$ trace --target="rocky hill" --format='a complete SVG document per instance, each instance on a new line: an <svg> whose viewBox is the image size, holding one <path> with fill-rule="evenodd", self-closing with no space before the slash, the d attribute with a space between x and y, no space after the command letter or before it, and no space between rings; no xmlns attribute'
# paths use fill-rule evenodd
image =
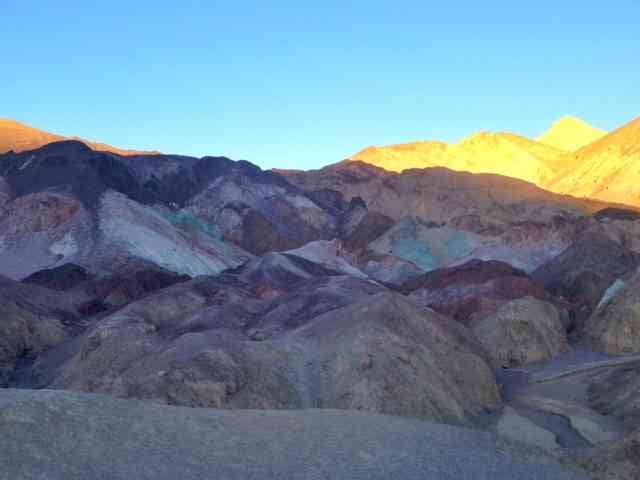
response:
<svg viewBox="0 0 640 480"><path fill-rule="evenodd" d="M102 475L104 466L90 445L112 450L114 435L134 418L141 418L132 449L166 461L165 432L191 446L195 428L208 456L192 451L175 464L195 475L210 467L210 456L226 451L218 433L202 426L227 421L230 429L254 425L244 444L271 439L259 428L277 428L282 445L296 444L278 467L279 473L298 466L292 451L305 455L315 441L300 425L341 437L344 424L356 428L352 442L407 441L412 445L401 467L393 453L358 452L366 466L378 457L376 472L424 476L434 464L423 452L440 452L442 479L472 473L479 478L584 478L575 468L607 472L602 478L637 478L637 453L628 447L637 435L638 308L635 303L640 262L640 215L619 205L550 192L521 179L434 167L392 172L363 162L347 161L314 171L264 171L248 162L219 157L128 155L94 150L80 142L66 140L26 151L0 154L0 386L32 391L0 390L0 418L13 462L2 469L27 478L42 476L42 461L69 443L40 443L63 415L69 437L78 438L77 425L90 426L83 449L67 456L50 478L71 478L78 467ZM530 149L531 141L505 136L479 136L479 143L497 142L497 149ZM243 454L246 463L216 463L216 468L242 476L267 458ZM322 452L333 472L353 472L356 462L331 449ZM138 455L118 464L122 478L137 465ZM459 446L468 444L467 453L471 459L461 461ZM42 405L72 414L49 415ZM539 154L540 166L556 168ZM608 472L602 463L615 456ZM129 399L128 407L110 396ZM174 414L182 426L171 424Z"/></svg>
<svg viewBox="0 0 640 480"><path fill-rule="evenodd" d="M589 144L570 154L565 162L566 167L558 173L555 179L548 183L547 187L558 192L598 199L631 205L636 207L640 206L640 141L640 117L633 120L607 135L594 142Z"/></svg>
<svg viewBox="0 0 640 480"><path fill-rule="evenodd" d="M640 153L640 119L635 119L610 133L599 130L574 117L562 117L547 132L533 140L515 134L482 132L471 136L455 144L434 141L410 143L380 147L369 147L352 156L350 160L364 162L394 172L435 167L444 167L454 170L475 173L492 173L528 181L548 190L559 193L640 207L640 179L637 165Z"/></svg>

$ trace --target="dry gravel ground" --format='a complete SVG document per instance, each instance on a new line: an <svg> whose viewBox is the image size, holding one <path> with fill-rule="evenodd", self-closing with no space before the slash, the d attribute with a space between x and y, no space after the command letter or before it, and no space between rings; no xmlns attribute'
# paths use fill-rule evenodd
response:
<svg viewBox="0 0 640 480"><path fill-rule="evenodd" d="M510 443L486 432L430 423L415 419L337 410L265 411L237 411L175 407L67 391L25 391L8 389L0 392L0 479L94 479L214 479L218 480L321 479L457 479L579 480L587 477L566 470L540 451Z"/></svg>

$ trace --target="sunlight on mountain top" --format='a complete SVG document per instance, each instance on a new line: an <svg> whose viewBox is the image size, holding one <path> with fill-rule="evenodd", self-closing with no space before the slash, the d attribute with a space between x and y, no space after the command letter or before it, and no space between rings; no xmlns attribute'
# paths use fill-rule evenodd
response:
<svg viewBox="0 0 640 480"><path fill-rule="evenodd" d="M591 198L635 206L640 206L640 116L610 134L599 130L574 117L566 116L556 121L549 130L535 140L511 133L503 132L495 133L483 131L477 132L454 144L431 141L367 148L352 156L350 160L358 160L395 172L413 168L445 167L454 170L475 173L492 173L528 181L553 192Z"/></svg>
<svg viewBox="0 0 640 480"><path fill-rule="evenodd" d="M351 160L359 160L392 171L400 172L407 169L441 166L460 171L467 171L473 173L491 173L504 175L529 181L540 185L554 177L557 166L557 159L564 153L554 148L511 133L494 133L482 131L473 134L456 144L448 144L436 141L420 142L382 147L370 147L352 156Z"/></svg>
<svg viewBox="0 0 640 480"><path fill-rule="evenodd" d="M620 128L571 154L567 157L565 169L558 173L557 178L547 185L548 189L561 193L568 193L575 196L582 196L632 205L640 207L640 116Z"/></svg>
<svg viewBox="0 0 640 480"><path fill-rule="evenodd" d="M39 148L49 143L65 140L76 140L84 143L92 149L98 151L105 151L122 155L158 154L159 152L142 151L117 148L107 144L93 142L77 137L68 137L39 130L14 120L0 118L0 154L5 153L9 151L20 152Z"/></svg>
<svg viewBox="0 0 640 480"><path fill-rule="evenodd" d="M546 144L565 151L574 151L587 145L605 136L607 132L596 128L575 117L569 116L565 116L554 122L551 128L537 138L536 141Z"/></svg>

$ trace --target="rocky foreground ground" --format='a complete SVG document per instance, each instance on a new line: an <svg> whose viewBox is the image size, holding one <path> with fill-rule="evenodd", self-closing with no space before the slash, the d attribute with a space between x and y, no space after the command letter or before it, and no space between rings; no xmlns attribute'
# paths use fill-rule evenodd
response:
<svg viewBox="0 0 640 480"><path fill-rule="evenodd" d="M324 479L382 480L391 479L422 480L426 479L523 480L555 479L576 480L589 478L564 467L542 451L508 442L490 433L431 423L415 419L339 410L258 411L254 410L231 411L174 407L66 391L34 391L4 390L0 396L0 478L65 480L84 479L223 479L227 480Z"/></svg>

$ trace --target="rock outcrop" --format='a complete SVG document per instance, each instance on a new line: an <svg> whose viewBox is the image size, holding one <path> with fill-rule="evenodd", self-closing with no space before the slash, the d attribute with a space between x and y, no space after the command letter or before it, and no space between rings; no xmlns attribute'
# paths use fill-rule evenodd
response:
<svg viewBox="0 0 640 480"><path fill-rule="evenodd" d="M550 223L555 219L569 218L595 212L609 206L605 203L555 194L523 181L499 175L458 172L444 168L431 168L407 170L400 174L387 171L359 161L348 161L311 171L280 171L282 175L293 184L305 191L332 189L340 191L347 201L357 196L365 202L369 211L378 213L397 221L404 217L411 216L438 223L451 222L458 218L478 216L486 223L494 223L500 225L525 221Z"/></svg>
<svg viewBox="0 0 640 480"><path fill-rule="evenodd" d="M609 288L596 309L585 325L585 335L597 350L616 355L634 353L640 353L640 293L638 289L640 284L640 272L636 272L625 280L620 279Z"/></svg>
<svg viewBox="0 0 640 480"><path fill-rule="evenodd" d="M273 264L267 269L255 266L231 275L199 279L175 285L126 306L95 324L74 344L78 347L53 370L47 373L48 360L44 356L38 365L42 383L54 387L108 393L124 397L145 398L173 404L233 408L305 408L312 407L354 409L423 417L439 421L468 424L499 405L499 394L492 372L484 357L484 351L469 330L435 313L423 311L400 295L366 280L338 275L305 277L285 274ZM253 290L242 278L258 282L262 287ZM293 272L310 268L299 262Z"/></svg>
<svg viewBox="0 0 640 480"><path fill-rule="evenodd" d="M640 263L640 255L626 248L621 244L602 234L586 232L578 237L572 245L559 255L533 272L532 276L553 294L563 297L574 304L573 311L577 326L580 327L598 305L606 291L617 279L634 270Z"/></svg>
<svg viewBox="0 0 640 480"><path fill-rule="evenodd" d="M485 317L496 312L501 306L510 301L527 296L531 296L542 300L557 301L523 271L503 262L493 261L472 260L462 265L435 270L412 278L401 285L400 290L418 303L441 313L448 315L465 324Z"/></svg>
<svg viewBox="0 0 640 480"><path fill-rule="evenodd" d="M80 317L78 303L73 297L61 296L56 292L32 285L24 285L4 277L0 277L0 387L6 387L13 378L16 367L22 360L32 360L40 354L55 346L59 345L70 338L77 331Z"/></svg>
<svg viewBox="0 0 640 480"><path fill-rule="evenodd" d="M78 265L68 263L56 268L38 271L23 280L23 283L40 285L49 289L66 292L62 295L83 299L79 309L81 314L88 316L122 306L145 295L181 282L190 280L189 276L181 275L146 262L134 262L120 266L117 274L97 275Z"/></svg>
<svg viewBox="0 0 640 480"><path fill-rule="evenodd" d="M498 309L496 313L472 323L472 330L488 351L494 365L501 367L515 367L547 360L567 350L568 346L565 329L567 323L566 314L551 304L531 297L525 297L507 303Z"/></svg>

